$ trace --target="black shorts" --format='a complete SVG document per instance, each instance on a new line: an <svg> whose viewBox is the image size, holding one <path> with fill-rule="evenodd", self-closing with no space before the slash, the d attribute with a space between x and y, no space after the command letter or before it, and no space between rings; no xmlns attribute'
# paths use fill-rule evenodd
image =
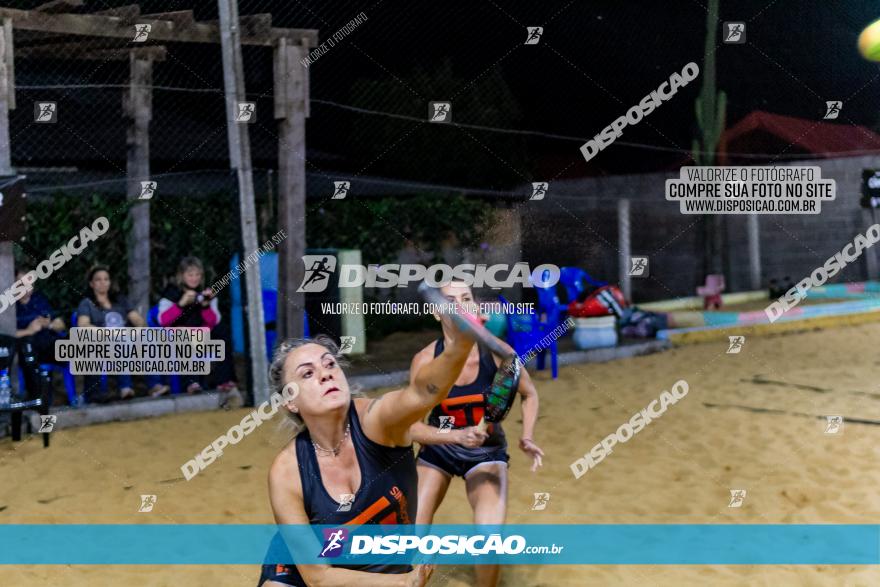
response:
<svg viewBox="0 0 880 587"><path fill-rule="evenodd" d="M446 445L426 445L422 446L418 455L418 462L439 470L450 477L457 476L464 478L476 468L491 463L502 463L506 465L509 461L506 444L493 447L466 448L459 445L450 444Z"/></svg>
<svg viewBox="0 0 880 587"><path fill-rule="evenodd" d="M287 585L298 587L308 587L300 574L295 565L283 564L263 564L259 581L258 587L262 586L268 581L272 581ZM409 573L413 567L409 565L374 565L370 566L341 566L341 567L365 572L369 572L391 574L398 574Z"/></svg>
<svg viewBox="0 0 880 587"><path fill-rule="evenodd" d="M268 581L274 581L286 585L306 587L305 583L294 565L272 564L263 564L261 574L258 586L262 586Z"/></svg>

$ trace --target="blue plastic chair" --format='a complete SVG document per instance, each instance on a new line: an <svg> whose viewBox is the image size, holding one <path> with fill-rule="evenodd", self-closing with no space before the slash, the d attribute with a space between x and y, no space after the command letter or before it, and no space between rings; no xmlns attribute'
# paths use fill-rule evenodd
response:
<svg viewBox="0 0 880 587"><path fill-rule="evenodd" d="M268 325L277 322L278 284L278 254L269 252L259 258L264 316L264 323ZM231 294L231 322L234 353L244 353L245 345L245 333L243 303L243 297L241 283L242 276L236 272L230 282L229 287ZM273 327L266 327L266 345L268 358L271 363L274 348L277 337L277 329ZM230 261L230 269L235 270L239 263L239 255L235 254ZM309 337L308 315L304 313L304 336Z"/></svg>
<svg viewBox="0 0 880 587"><path fill-rule="evenodd" d="M537 365L537 370L544 370L546 365L546 354L550 352L551 362L551 373L554 380L558 375L558 348L555 338L545 348L540 344L543 338L556 327L548 322L542 322L536 312L529 314L505 314L507 323L507 341L520 358L533 352L536 353ZM502 304L508 304L507 300L502 296L498 296Z"/></svg>
<svg viewBox="0 0 880 587"><path fill-rule="evenodd" d="M560 302L559 297L556 291L556 285L548 285L549 275L549 271L545 271L542 276L542 280L537 282L530 278L530 281L537 294L538 300L538 308L539 314L546 315L546 320L543 321L551 330L560 324L562 316L567 313L567 305Z"/></svg>
<svg viewBox="0 0 880 587"><path fill-rule="evenodd" d="M180 376L175 374L163 375L154 374L146 376L148 388L151 388L158 383L161 384L165 379L171 389L171 394L179 394L181 391L181 385ZM157 305L150 308L146 317L147 327L160 327L158 316L159 309ZM104 379L101 386L106 385L106 379Z"/></svg>
<svg viewBox="0 0 880 587"><path fill-rule="evenodd" d="M560 270L560 283L565 287L567 296L569 303L578 299L578 297L586 291L588 284L598 288L607 285L607 282L594 279L588 272L576 267L562 267Z"/></svg>

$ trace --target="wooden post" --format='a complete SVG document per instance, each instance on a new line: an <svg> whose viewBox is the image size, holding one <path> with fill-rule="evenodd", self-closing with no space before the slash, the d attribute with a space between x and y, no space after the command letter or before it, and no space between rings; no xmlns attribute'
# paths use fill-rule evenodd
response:
<svg viewBox="0 0 880 587"><path fill-rule="evenodd" d="M152 59L138 56L136 51L130 51L130 84L123 100L123 110L129 121L127 133L127 198L136 202L129 210L131 228L127 239L129 284L128 289L129 299L142 315L146 315L149 308L149 298L151 281L150 260L150 199L138 200L143 190L141 182L150 180L149 129L152 114Z"/></svg>
<svg viewBox="0 0 880 587"><path fill-rule="evenodd" d="M619 276L620 286L626 300L632 303L631 280L630 272L631 258L630 217L630 202L626 199L622 199L618 201L617 213L618 211L618 238L619 260Z"/></svg>
<svg viewBox="0 0 880 587"><path fill-rule="evenodd" d="M11 164L11 159L8 111L13 103L11 97L14 93L14 87L10 75L9 65L12 61L13 46L9 19L4 19L3 25L0 29L0 175L8 176L14 173ZM11 241L0 241L0 294L14 283L15 276L13 250L13 245ZM0 314L0 332L14 337L16 327L16 314L14 304Z"/></svg>
<svg viewBox="0 0 880 587"><path fill-rule="evenodd" d="M228 137L231 169L236 170L240 197L240 211L244 252L243 259L258 250L256 212L249 140L246 123L237 121L239 102L243 102L245 97L237 0L219 0L219 25L221 41ZM269 396L264 317L259 260L247 269L245 276L250 357L252 373L254 403L259 404L268 400Z"/></svg>
<svg viewBox="0 0 880 587"><path fill-rule="evenodd" d="M303 337L303 312L305 304L304 294L296 291L303 280L304 266L301 260L306 248L305 237L305 180L305 120L308 101L307 70L301 62L306 49L281 38L275 48L274 57L274 113L278 121L279 143L278 147L279 183L278 196L279 228L286 231L287 237L279 246L278 312L277 323L280 338Z"/></svg>
<svg viewBox="0 0 880 587"><path fill-rule="evenodd" d="M747 217L747 228L749 252L750 286L751 290L758 290L762 289L762 276L760 252L760 231L759 218L757 214L752 214Z"/></svg>

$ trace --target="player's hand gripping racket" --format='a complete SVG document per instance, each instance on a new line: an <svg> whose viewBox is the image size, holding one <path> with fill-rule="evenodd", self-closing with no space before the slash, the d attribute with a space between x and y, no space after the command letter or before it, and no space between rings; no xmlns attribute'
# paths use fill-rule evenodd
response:
<svg viewBox="0 0 880 587"><path fill-rule="evenodd" d="M426 301L439 307L446 307L446 312L460 330L466 331L479 344L483 345L502 360L490 388L483 392L485 409L484 416L477 427L485 433L489 423L501 422L507 415L514 402L521 375L521 362L517 355L502 345L499 340L490 333L475 314L454 307L438 290L423 282L419 288L419 292Z"/></svg>

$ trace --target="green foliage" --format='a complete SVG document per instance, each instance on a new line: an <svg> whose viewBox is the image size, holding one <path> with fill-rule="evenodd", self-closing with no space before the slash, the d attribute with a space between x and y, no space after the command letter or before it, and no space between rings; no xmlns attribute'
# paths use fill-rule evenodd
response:
<svg viewBox="0 0 880 587"><path fill-rule="evenodd" d="M180 258L186 255L196 255L205 265L207 286L229 272L231 258L242 248L237 195L228 193L216 193L201 198L183 197L172 199L155 199L151 206L151 255L153 291L158 296L163 286L163 280L175 276Z"/></svg>
<svg viewBox="0 0 880 587"><path fill-rule="evenodd" d="M69 313L75 310L86 289L86 273L93 264L101 264L109 266L118 283L124 288L127 282L127 256L124 244L128 223L128 204L123 197L94 194L87 197L56 193L47 198L39 199L28 198L26 217L27 228L25 240L15 243L14 252L17 266L26 263L34 266L49 257L53 251L66 244L85 227L90 227L96 218L103 216L109 220L109 230L59 269L53 272L51 278L39 281L36 288L50 299L50 303L69 320Z"/></svg>
<svg viewBox="0 0 880 587"><path fill-rule="evenodd" d="M453 236L459 245L466 247L477 247L484 235L492 210L491 205L483 200L466 198L460 195L437 196L422 194L410 197L354 198L345 201L346 205L340 206L338 201L329 201L309 215L307 223L307 243L309 248L348 248L362 250L363 264L396 262L398 252L410 245L425 255L425 261L439 261L443 243Z"/></svg>
<svg viewBox="0 0 880 587"><path fill-rule="evenodd" d="M47 279L39 281L37 286L57 309L69 318L87 289L86 273L93 264L107 265L121 292L125 293L128 288L127 235L130 231L129 207L140 203L131 203L118 193L95 193L88 197L58 192L49 197L29 199L26 216L27 222L26 239L15 246L16 263L36 264L48 258L53 251L65 244L84 227L90 226L97 217L105 216L109 221L110 229ZM217 194L201 198L156 199L151 202L151 302L155 304L165 285L165 278L174 274L181 256L189 254L198 256L206 266L206 284L228 272L230 258L240 247L236 197L229 194Z"/></svg>
<svg viewBox="0 0 880 587"><path fill-rule="evenodd" d="M307 247L312 248L352 248L361 250L364 264L396 262L398 253L409 245L426 252L424 262L439 261L444 242L478 248L493 210L488 202L452 194L445 196L421 194L407 197L359 198L329 202L310 212L307 221ZM15 245L16 262L37 265L100 216L108 217L110 229L47 279L39 281L37 287L66 318L75 310L87 288L85 277L90 265L101 264L109 266L115 281L124 294L128 288L126 236L129 232L128 207L143 203L130 203L120 194L96 193L86 197L58 192L49 197L28 199L26 240ZM206 286L229 271L230 259L241 248L240 225L237 196L227 193L217 193L201 197L157 198L151 201L151 303L156 303L168 278L175 274L180 258L188 254L198 256L206 267ZM424 322L405 323L398 318L371 325L371 334L380 336L390 331L424 327ZM258 216L267 220L261 228L261 243L277 230L266 212L267 200L257 200ZM229 311L230 295L220 295L221 311Z"/></svg>

